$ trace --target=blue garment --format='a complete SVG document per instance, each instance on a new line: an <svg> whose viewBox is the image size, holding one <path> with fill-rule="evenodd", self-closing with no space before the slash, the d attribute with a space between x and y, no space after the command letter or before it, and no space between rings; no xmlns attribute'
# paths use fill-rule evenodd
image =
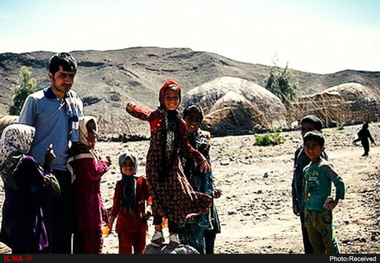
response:
<svg viewBox="0 0 380 263"><path fill-rule="evenodd" d="M83 111L83 104L79 97L74 91L70 90L66 95L65 100L61 100L55 96L51 88L46 88L29 95L25 101L19 117L19 123L30 125L36 128L36 134L31 148L30 153L39 164L43 164L45 152L49 145L53 144L55 154L57 158L51 165L51 169L66 171L67 160L68 156L69 140L78 141L77 133L73 128L81 115ZM69 138L72 134L74 138Z"/></svg>
<svg viewBox="0 0 380 263"><path fill-rule="evenodd" d="M189 245L193 247L201 254L206 254L206 248L205 231L211 231L215 234L220 232L220 226L216 211L215 205L213 200L213 205L208 214L201 214L190 220L179 224L179 236L181 243ZM199 165L194 163L194 162L191 158L187 158L184 154L181 159L185 174L189 182L195 191L205 193L211 196L214 196L214 186L212 178L212 172L210 171L205 173L200 171ZM210 157L209 153L210 147L210 143L206 133L201 130L200 130L188 135L190 144L197 150L201 152L206 159L210 162ZM218 229L214 229L215 226Z"/></svg>

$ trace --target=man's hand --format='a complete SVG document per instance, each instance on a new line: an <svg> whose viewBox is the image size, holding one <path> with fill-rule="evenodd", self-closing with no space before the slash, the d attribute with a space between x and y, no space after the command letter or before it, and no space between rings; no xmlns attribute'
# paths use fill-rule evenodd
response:
<svg viewBox="0 0 380 263"><path fill-rule="evenodd" d="M56 156L53 149L53 144L50 144L45 153L45 164L50 165L56 158Z"/></svg>

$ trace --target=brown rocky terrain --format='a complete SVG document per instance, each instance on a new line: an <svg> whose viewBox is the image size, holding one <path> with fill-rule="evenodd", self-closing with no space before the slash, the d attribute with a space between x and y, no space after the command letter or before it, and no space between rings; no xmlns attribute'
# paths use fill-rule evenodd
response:
<svg viewBox="0 0 380 263"><path fill-rule="evenodd" d="M244 63L227 58L214 53L198 51L185 48L135 47L118 50L101 51L91 50L70 52L77 58L79 66L75 84L73 89L77 91L85 103L85 114L97 116L102 133L113 137L124 133L131 134L138 134L146 130L144 125L125 115L123 110L127 100L134 100L139 104L151 108L155 107L158 103L158 90L167 79L171 78L177 80L183 88L183 96L190 90L221 77L229 77L238 78L259 86L264 87L268 76L270 67L266 65ZM20 67L25 66L30 67L33 77L37 80L39 88L48 85L47 72L48 59L54 54L50 52L40 51L20 54L10 53L0 53L0 115L6 115L8 106L12 103L12 97L11 86L17 84ZM374 95L380 93L380 72L371 72L356 70L342 69L342 71L329 74L318 74L293 70L294 79L300 84L302 95L309 95L337 85L353 82L368 87Z"/></svg>

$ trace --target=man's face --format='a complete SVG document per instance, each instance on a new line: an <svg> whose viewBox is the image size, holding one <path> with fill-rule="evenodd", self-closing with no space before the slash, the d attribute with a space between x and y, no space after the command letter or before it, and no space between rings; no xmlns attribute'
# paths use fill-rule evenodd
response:
<svg viewBox="0 0 380 263"><path fill-rule="evenodd" d="M53 75L52 73L49 73L49 77L51 81L52 85L53 92L58 96L60 95L62 96L69 91L74 83L74 79L76 73L72 71L63 71L62 67L60 66L58 71Z"/></svg>

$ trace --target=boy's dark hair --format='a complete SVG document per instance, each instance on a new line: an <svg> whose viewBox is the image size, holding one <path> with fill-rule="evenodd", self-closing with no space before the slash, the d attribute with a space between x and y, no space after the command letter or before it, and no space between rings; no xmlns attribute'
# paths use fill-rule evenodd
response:
<svg viewBox="0 0 380 263"><path fill-rule="evenodd" d="M317 131L321 131L322 129L323 124L321 120L321 119L316 116L311 114L306 116L301 119L301 124L307 122L305 123L310 123L314 126Z"/></svg>
<svg viewBox="0 0 380 263"><path fill-rule="evenodd" d="M187 106L186 107L183 112L182 115L183 120L187 115L193 112L199 114L201 116L201 120L203 120L204 116L203 110L202 109L199 105L193 104Z"/></svg>
<svg viewBox="0 0 380 263"><path fill-rule="evenodd" d="M315 130L314 131L310 131L305 134L303 138L304 145L307 141L312 141L317 142L320 147L323 147L325 143L325 139L323 133L319 131Z"/></svg>
<svg viewBox="0 0 380 263"><path fill-rule="evenodd" d="M65 52L61 52L63 53L58 53L52 56L49 61L49 72L54 75L55 73L59 71L59 67L62 66L63 71L75 72L76 74L77 68L77 62L75 58L70 54Z"/></svg>

